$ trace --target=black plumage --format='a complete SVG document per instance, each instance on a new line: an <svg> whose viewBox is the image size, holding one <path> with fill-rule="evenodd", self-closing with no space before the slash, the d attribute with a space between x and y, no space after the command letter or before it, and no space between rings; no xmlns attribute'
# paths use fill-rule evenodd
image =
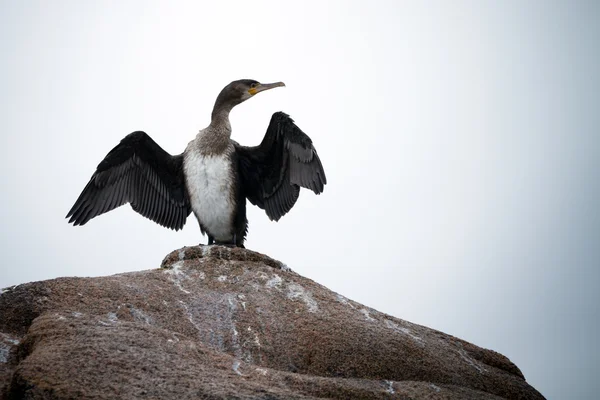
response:
<svg viewBox="0 0 600 400"><path fill-rule="evenodd" d="M165 227L178 230L183 227L191 209L185 189L182 165L183 155L172 156L165 151L144 132L138 131L127 135L116 147L112 149L98 166L96 171L67 215L73 225L83 225L93 218L129 202L134 211Z"/></svg>
<svg viewBox="0 0 600 400"><path fill-rule="evenodd" d="M253 147L247 147L234 143L239 161L239 171L241 175L244 193L251 203L265 210L270 219L277 221L292 208L299 196L300 187L308 188L316 194L320 194L323 190L326 183L326 177L320 160L310 138L296 126L293 120L286 113L278 112L273 115L265 136L260 145Z"/></svg>
<svg viewBox="0 0 600 400"><path fill-rule="evenodd" d="M280 83L263 85L253 80L234 81L222 91L218 98L213 111L213 122L189 145L185 152L196 151L194 146L199 147L199 154L211 155L225 149L223 140L230 141L235 151L230 155L235 209L231 221L231 244L243 246L247 230L245 199L264 210L270 219L277 221L291 209L297 201L301 186L318 194L322 192L326 183L325 172L311 140L286 113L280 112L273 114L263 140L258 146L250 147L242 146L229 138L230 132L228 117L230 109L260 91L284 85ZM173 156L166 152L144 132L138 131L128 135L107 154L67 215L69 222L75 225L83 225L93 218L127 203L138 213L165 227L177 230L182 229L193 208L189 193L190 180L184 176L185 153ZM196 215L203 231L207 231L210 244L215 239L203 224L201 215ZM222 201L231 201L224 194Z"/></svg>

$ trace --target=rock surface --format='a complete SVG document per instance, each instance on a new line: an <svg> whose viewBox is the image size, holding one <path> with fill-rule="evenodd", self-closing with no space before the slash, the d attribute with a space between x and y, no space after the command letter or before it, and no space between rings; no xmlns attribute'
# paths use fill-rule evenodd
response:
<svg viewBox="0 0 600 400"><path fill-rule="evenodd" d="M543 399L542 395L527 384L519 369L505 357L441 332L398 319L361 305L293 272L279 262L253 251L215 246L186 247L167 255L160 269L95 278L63 278L20 285L4 291L0 297L0 392L3 398L78 399L144 398L149 399L426 399Z"/></svg>

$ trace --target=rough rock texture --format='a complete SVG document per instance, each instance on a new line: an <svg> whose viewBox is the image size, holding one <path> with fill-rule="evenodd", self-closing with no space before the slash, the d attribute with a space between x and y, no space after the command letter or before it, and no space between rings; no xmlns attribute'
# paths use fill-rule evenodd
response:
<svg viewBox="0 0 600 400"><path fill-rule="evenodd" d="M293 272L279 262L253 251L215 246L186 247L167 256L160 269L96 278L63 278L21 285L5 290L0 297L0 392L4 398L67 399L145 398L150 399L307 399L323 398L344 399L500 399L543 399L542 395L528 385L518 368L505 357L443 333L398 319L361 305Z"/></svg>

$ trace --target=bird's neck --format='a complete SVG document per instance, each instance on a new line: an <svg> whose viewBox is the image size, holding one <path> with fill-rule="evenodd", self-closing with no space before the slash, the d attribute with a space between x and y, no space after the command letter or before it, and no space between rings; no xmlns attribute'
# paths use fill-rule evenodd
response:
<svg viewBox="0 0 600 400"><path fill-rule="evenodd" d="M210 126L219 127L228 126L230 131L229 115L233 107L230 103L220 101L220 98L218 98L214 106L211 117L211 122Z"/></svg>
<svg viewBox="0 0 600 400"><path fill-rule="evenodd" d="M219 154L225 151L229 147L231 134L231 127L229 119L229 114L232 108L225 105L221 106L216 104L212 114L210 126L200 131L196 139L199 148L202 153L209 154Z"/></svg>
<svg viewBox="0 0 600 400"><path fill-rule="evenodd" d="M216 133L225 134L228 138L231 133L231 126L229 118L229 114L231 110L231 108L224 107L219 109L215 108L212 113L211 122L209 126L210 130Z"/></svg>
<svg viewBox="0 0 600 400"><path fill-rule="evenodd" d="M230 112L233 107L226 105L221 105L216 104L213 110L211 118L211 122L209 127L213 130L225 133L229 136L231 133L231 127L229 117Z"/></svg>

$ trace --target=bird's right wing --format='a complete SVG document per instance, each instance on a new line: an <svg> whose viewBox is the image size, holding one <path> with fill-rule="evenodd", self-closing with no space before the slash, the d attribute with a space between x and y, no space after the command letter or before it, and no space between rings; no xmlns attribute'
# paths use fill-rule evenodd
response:
<svg viewBox="0 0 600 400"><path fill-rule="evenodd" d="M185 186L183 171L183 155L172 156L165 151L144 132L138 131L127 135L116 147L112 149L98 166L95 172L66 217L75 225L84 225L91 219L129 202L134 211L165 227L178 230L183 227L191 209Z"/></svg>

